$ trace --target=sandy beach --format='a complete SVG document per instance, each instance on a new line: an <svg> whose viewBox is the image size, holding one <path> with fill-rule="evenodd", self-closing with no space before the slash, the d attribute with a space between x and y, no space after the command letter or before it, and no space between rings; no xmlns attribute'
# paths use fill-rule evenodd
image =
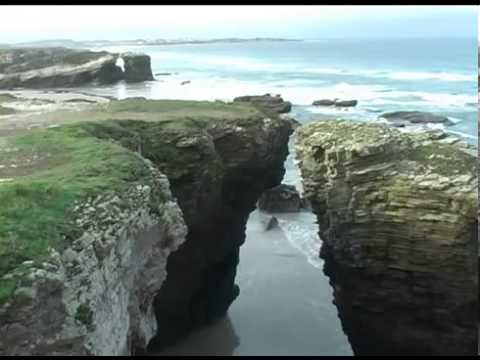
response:
<svg viewBox="0 0 480 360"><path fill-rule="evenodd" d="M242 247L236 281L240 288L240 295L230 307L227 317L213 325L196 331L181 342L156 355L337 355L353 355L347 339L342 330L335 307L332 303L332 289L322 271L308 263L306 256L292 246L288 241L282 229L278 227L269 231L264 231L263 222L265 215L256 210L249 217L246 242Z"/></svg>

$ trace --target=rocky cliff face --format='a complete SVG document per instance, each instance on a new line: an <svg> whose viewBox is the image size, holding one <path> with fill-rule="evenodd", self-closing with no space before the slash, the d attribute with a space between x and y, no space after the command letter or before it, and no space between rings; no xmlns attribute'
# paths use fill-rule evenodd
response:
<svg viewBox="0 0 480 360"><path fill-rule="evenodd" d="M270 118L250 105L132 99L94 106L82 114L91 121L31 132L25 137L8 139L0 154L0 175L1 218L6 219L0 226L0 354L79 354L116 355L144 352L148 346L157 347L171 343L192 329L223 316L240 289L234 283L239 247L244 240L246 221L262 191L280 183L284 173L283 162L287 155L291 123L279 118ZM26 210L18 218L19 204L26 204ZM10 164L12 158L18 158L18 163Z"/></svg>
<svg viewBox="0 0 480 360"><path fill-rule="evenodd" d="M9 284L14 286L14 293L2 301L0 308L0 354L9 355L128 355L133 348L146 346L157 330L153 306L153 301L167 275L166 268L168 256L185 240L187 229L184 223L181 211L171 195L167 178L148 163L151 181L139 183L123 192L105 192L88 200L72 204L73 220L80 228L80 236L75 237L62 248L50 248L48 256L40 260L25 256L25 260L2 277L2 291ZM6 260L6 255L2 250L2 260Z"/></svg>
<svg viewBox="0 0 480 360"><path fill-rule="evenodd" d="M318 217L322 242L321 256L325 259L325 272L330 278L342 323L356 354L390 355L395 354L474 355L477 351L477 312L478 290L477 257L478 238L477 229L477 159L471 150L430 133L411 134L380 125L339 121L325 121L311 124L299 129L296 140L296 148L304 181L305 193Z"/></svg>
<svg viewBox="0 0 480 360"><path fill-rule="evenodd" d="M97 52L82 50L74 50L63 48L23 48L17 49L0 50L0 89L13 88L40 88L73 87L91 83L110 84L122 80L130 82L137 82L153 80L149 56L141 54L114 54L103 51ZM116 64L118 57L124 57L124 71Z"/></svg>

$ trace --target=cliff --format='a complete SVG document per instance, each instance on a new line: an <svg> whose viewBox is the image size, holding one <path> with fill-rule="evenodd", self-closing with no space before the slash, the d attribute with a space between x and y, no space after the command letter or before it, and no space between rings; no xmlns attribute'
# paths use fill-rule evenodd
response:
<svg viewBox="0 0 480 360"><path fill-rule="evenodd" d="M141 353L147 349L171 343L195 327L223 316L240 289L234 283L239 247L244 240L246 220L261 192L281 181L291 127L289 121L267 116L247 104L234 104L176 101L148 101L140 98L87 106L83 111L61 112L62 117L71 117L71 123L52 128L34 130L2 139L0 155L0 219L0 354L67 354L115 355Z"/></svg>
<svg viewBox="0 0 480 360"><path fill-rule="evenodd" d="M110 84L122 80L130 82L137 82L154 80L150 66L150 57L143 54L114 54L103 51L97 52L82 50L74 50L61 48L24 48L0 50L0 89L20 88L39 88L72 87L84 85L91 83L104 84ZM124 71L117 65L117 61L120 57L124 59L125 65Z"/></svg>
<svg viewBox="0 0 480 360"><path fill-rule="evenodd" d="M478 186L476 153L458 143L452 143L451 139L431 133L406 133L386 126L344 121L325 121L307 125L297 130L296 148L304 181L305 195L309 199L318 218L322 243L321 256L325 261L325 272L330 278L342 324L357 355L423 354L436 355L473 355L477 353L477 312L478 290L477 257L478 240L477 225L477 190Z"/></svg>

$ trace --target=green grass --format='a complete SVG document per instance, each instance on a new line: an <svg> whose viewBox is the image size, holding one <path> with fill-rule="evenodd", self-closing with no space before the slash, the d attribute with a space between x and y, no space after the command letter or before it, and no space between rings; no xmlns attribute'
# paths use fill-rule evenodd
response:
<svg viewBox="0 0 480 360"><path fill-rule="evenodd" d="M49 247L60 249L70 240L79 235L82 231L73 222L72 206L76 200L82 200L106 191L122 191L136 182L145 182L150 180L150 172L145 163L134 154L121 146L92 137L78 126L66 126L61 128L38 130L15 139L9 144L18 148L17 153L9 153L9 157L26 153L51 154L49 164L44 164L38 168L32 168L30 173L17 178L13 181L0 184L0 269L0 278L26 260L43 261L47 256ZM11 293L11 283L0 285L0 294Z"/></svg>
<svg viewBox="0 0 480 360"><path fill-rule="evenodd" d="M12 295L16 288L16 281L12 280L11 279L7 280L0 279L0 305L1 305Z"/></svg>
<svg viewBox="0 0 480 360"><path fill-rule="evenodd" d="M253 106L246 103L231 103L200 101L166 100L148 100L141 98L133 98L117 101L102 104L86 105L83 111L61 110L30 116L31 122L39 123L43 122L58 123L72 123L89 121L92 122L110 120L120 120L167 121L171 122L170 126L175 127L184 128L188 127L187 120L202 122L208 122L215 120L229 122L229 121L240 122L247 124L251 121L266 116L263 112Z"/></svg>
<svg viewBox="0 0 480 360"><path fill-rule="evenodd" d="M15 109L5 107L1 106L0 107L0 115L10 115L16 113Z"/></svg>
<svg viewBox="0 0 480 360"><path fill-rule="evenodd" d="M40 115L38 120L56 120L64 126L47 129L37 129L11 137L0 139L0 164L7 164L14 159L21 166L13 169L0 169L0 178L13 178L13 181L0 183L0 277L20 267L23 261L30 260L39 263L47 259L49 247L61 250L83 232L74 222L75 218L72 209L74 203L108 191L115 191L119 194L136 183L150 183L152 175L145 162L134 153L141 142L143 156L153 161L161 170L168 166L169 174L182 176L185 166L198 162L198 147L179 149L176 145L178 140L215 122L231 122L237 125L246 125L265 116L261 111L247 104L227 104L220 102L202 102L169 100L151 101L143 99L130 99L104 104L89 105L82 111L57 111ZM11 280L1 280L0 285L0 301L4 300L14 292L16 283ZM15 152L6 152L7 148L15 148ZM37 155L37 160L27 163Z"/></svg>

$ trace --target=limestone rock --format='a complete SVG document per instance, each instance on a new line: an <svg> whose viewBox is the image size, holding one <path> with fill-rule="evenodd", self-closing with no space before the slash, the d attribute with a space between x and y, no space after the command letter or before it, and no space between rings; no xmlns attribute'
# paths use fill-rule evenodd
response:
<svg viewBox="0 0 480 360"><path fill-rule="evenodd" d="M402 133L397 129L384 125L339 120L312 123L297 130L296 149L304 182L305 193L319 221L320 235L323 240L321 255L325 260L325 272L330 277L339 314L355 353L359 355L421 354L436 355L474 355L477 351L477 311L478 293L477 254L478 242L477 201L478 185L476 157L457 144L442 143L429 133Z"/></svg>

